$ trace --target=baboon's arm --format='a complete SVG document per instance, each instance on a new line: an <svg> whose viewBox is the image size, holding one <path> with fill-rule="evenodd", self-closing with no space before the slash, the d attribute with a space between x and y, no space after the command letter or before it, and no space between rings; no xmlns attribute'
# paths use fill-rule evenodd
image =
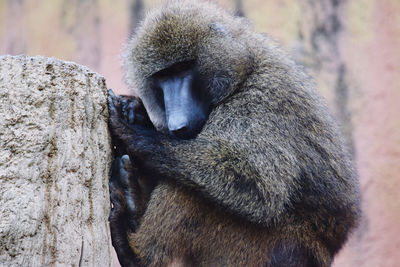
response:
<svg viewBox="0 0 400 267"><path fill-rule="evenodd" d="M140 127L129 126L117 118L111 117L110 121L115 135L126 145L128 153L141 167L145 172L157 174L168 179L174 179L183 184L191 187L200 192L206 197L231 213L256 223L267 224L278 217L284 210L285 205L290 197L288 196L289 192L286 186L280 186L286 181L274 180L267 181L245 157L245 152L233 147L229 142L221 140L207 140L200 138L189 140L176 140L153 130L144 129Z"/></svg>

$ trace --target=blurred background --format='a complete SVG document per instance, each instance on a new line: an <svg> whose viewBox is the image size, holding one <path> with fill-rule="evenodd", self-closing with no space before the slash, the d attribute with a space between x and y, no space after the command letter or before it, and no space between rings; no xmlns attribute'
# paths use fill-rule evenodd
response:
<svg viewBox="0 0 400 267"><path fill-rule="evenodd" d="M363 197L362 201L363 215L362 222L335 260L334 266L400 266L400 64L400 0L214 0L219 4L252 21L257 31L267 33L285 48L314 78L320 92L326 99L330 109L341 125L349 148L354 157L358 170ZM119 56L125 43L148 8L159 5L159 1L147 0L0 0L0 54L22 54L55 57L85 65L104 76L109 87L120 93L129 93L122 79Z"/></svg>

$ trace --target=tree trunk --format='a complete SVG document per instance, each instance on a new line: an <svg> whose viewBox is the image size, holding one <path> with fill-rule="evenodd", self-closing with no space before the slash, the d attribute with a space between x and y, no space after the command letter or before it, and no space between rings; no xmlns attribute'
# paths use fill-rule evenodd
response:
<svg viewBox="0 0 400 267"><path fill-rule="evenodd" d="M4 56L0 58L0 227L0 266L111 266L112 254L108 221L109 208L108 175L112 156L107 121L106 85L104 79L98 74L76 64L45 57Z"/></svg>

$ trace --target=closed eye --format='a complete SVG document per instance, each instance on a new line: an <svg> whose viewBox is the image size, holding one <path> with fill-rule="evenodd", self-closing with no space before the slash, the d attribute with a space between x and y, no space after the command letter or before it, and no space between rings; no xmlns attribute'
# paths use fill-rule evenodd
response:
<svg viewBox="0 0 400 267"><path fill-rule="evenodd" d="M162 78L175 76L185 72L191 70L195 63L195 60L190 60L188 61L184 61L176 63L160 71L156 72L153 76L157 78Z"/></svg>

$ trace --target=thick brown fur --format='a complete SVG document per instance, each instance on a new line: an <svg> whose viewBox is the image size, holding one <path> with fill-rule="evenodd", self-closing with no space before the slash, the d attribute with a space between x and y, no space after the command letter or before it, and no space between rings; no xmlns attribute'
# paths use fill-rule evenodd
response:
<svg viewBox="0 0 400 267"><path fill-rule="evenodd" d="M125 75L133 94L141 99L148 114L158 132L150 134L125 124L119 114L111 111L110 124L113 135L124 144L129 155L148 176L154 176L158 182L151 194L136 232L129 234L129 241L133 252L144 266L163 266L178 261L188 266L330 266L334 256L343 245L349 233L355 226L359 217L359 198L357 178L351 162L323 101L315 91L312 84L302 70L265 36L254 32L250 24L242 18L235 17L211 4L195 1L170 1L161 8L148 14L127 46L124 56ZM212 110L201 132L192 140L178 140L168 137L164 111L158 106L147 83L147 78L174 63L186 60L196 60L200 73L210 81L207 87L212 97Z"/></svg>

